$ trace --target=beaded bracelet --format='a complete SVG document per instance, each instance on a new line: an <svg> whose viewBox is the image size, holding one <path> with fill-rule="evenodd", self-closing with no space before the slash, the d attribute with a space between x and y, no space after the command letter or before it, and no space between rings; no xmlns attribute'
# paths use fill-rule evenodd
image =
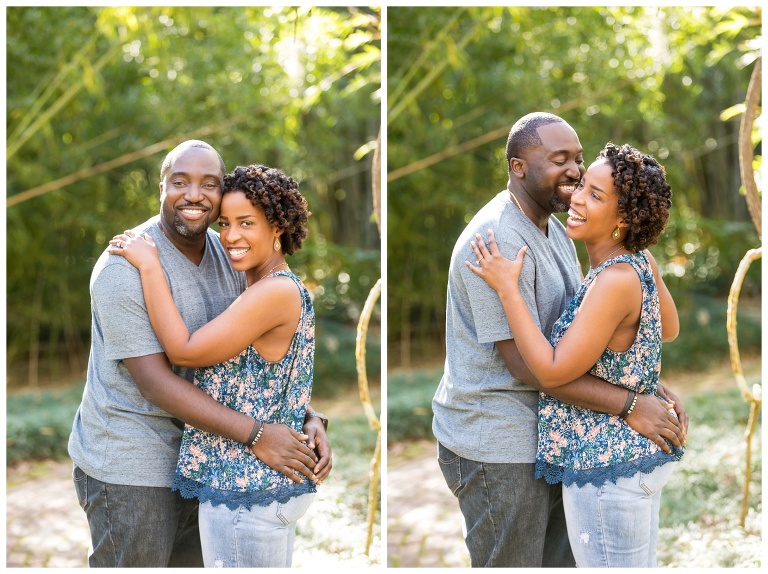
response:
<svg viewBox="0 0 768 574"><path fill-rule="evenodd" d="M258 432L256 436L253 441L249 444L249 448L252 448L259 440L261 436L266 423L262 421Z"/></svg>
<svg viewBox="0 0 768 574"><path fill-rule="evenodd" d="M255 419L254 425L250 434L245 444L250 448L259 440L263 431L265 424L265 422Z"/></svg>
<svg viewBox="0 0 768 574"><path fill-rule="evenodd" d="M620 419L624 419L632 413L636 405L637 399L637 391L629 391L627 399L623 409L619 415L618 415Z"/></svg>

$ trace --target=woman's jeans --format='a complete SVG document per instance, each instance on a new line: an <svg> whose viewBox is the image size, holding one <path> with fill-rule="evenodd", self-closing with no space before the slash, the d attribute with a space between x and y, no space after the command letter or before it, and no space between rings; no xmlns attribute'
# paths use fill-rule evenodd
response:
<svg viewBox="0 0 768 574"><path fill-rule="evenodd" d="M659 513L661 492L677 463L669 462L648 473L638 473L632 476L618 479L615 484L609 481L600 486L588 485L579 487L574 484L563 488L563 501L571 547L578 567L656 567L656 548L659 526Z"/></svg>
<svg viewBox="0 0 768 574"><path fill-rule="evenodd" d="M560 484L552 485L534 478L534 464L484 463L462 458L438 442L438 461L447 484L457 498L464 518L466 543L470 554L472 567L566 567L574 565L566 531Z"/></svg>
<svg viewBox="0 0 768 574"><path fill-rule="evenodd" d="M265 507L253 505L249 510L241 506L234 511L223 505L214 506L209 502L201 503L199 511L199 524L204 563L205 567L290 567L292 562L293 545L297 520L305 514L314 497L314 493L306 493L292 498L285 503L275 502Z"/></svg>
<svg viewBox="0 0 768 574"><path fill-rule="evenodd" d="M74 484L80 505L86 513L91 535L91 547L88 558L90 567L199 567L203 565L198 530L197 499L188 500L169 488L120 485L102 482L84 473L76 464L73 469Z"/></svg>

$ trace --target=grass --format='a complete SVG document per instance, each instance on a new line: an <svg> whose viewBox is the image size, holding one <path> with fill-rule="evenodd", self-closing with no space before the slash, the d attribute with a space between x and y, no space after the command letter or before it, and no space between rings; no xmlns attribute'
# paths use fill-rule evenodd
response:
<svg viewBox="0 0 768 574"><path fill-rule="evenodd" d="M727 390L694 394L684 403L691 419L686 453L664 491L660 516L659 563L672 567L757 567L761 565L762 543L762 444L759 424L753 439L749 501L749 511L744 529L739 523L746 465L744 432L747 425L749 405L742 399L738 389L732 388Z"/></svg>

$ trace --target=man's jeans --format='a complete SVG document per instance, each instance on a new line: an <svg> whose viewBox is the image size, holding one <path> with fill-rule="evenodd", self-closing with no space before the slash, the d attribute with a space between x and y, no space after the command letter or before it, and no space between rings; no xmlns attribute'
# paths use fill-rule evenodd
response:
<svg viewBox="0 0 768 574"><path fill-rule="evenodd" d="M534 480L534 464L481 463L462 458L438 443L438 460L448 486L458 499L466 529L466 542L470 555L472 567L574 567L575 563L568 540L560 485L549 485L543 480Z"/></svg>
<svg viewBox="0 0 768 574"><path fill-rule="evenodd" d="M224 505L213 506L210 502L205 502L200 505L200 529L205 567L264 568L282 568L291 567L296 527L296 523L306 512L315 495L314 493L305 493L290 499L284 503L276 501L265 507L255 505L248 509L241 506L233 511Z"/></svg>
<svg viewBox="0 0 768 574"><path fill-rule="evenodd" d="M105 483L88 476L78 467L74 465L73 476L79 502L86 514L90 528L92 549L89 555L89 567L203 567L198 525L197 499L187 500L169 488L128 486Z"/></svg>
<svg viewBox="0 0 768 574"><path fill-rule="evenodd" d="M639 472L629 477L620 478L614 483L609 481L600 486L589 484L579 487L573 484L562 489L572 547L578 566L591 568L604 567L614 568L647 567L656 568L656 549L658 534L660 501L662 489L669 479L677 463L669 462L648 473Z"/></svg>

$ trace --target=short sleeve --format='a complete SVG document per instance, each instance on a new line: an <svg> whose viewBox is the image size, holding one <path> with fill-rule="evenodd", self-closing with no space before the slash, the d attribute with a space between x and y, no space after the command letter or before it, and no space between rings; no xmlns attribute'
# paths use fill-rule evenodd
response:
<svg viewBox="0 0 768 574"><path fill-rule="evenodd" d="M99 329L104 345L105 358L109 360L118 360L164 352L156 337L150 323L144 299L139 272L129 262L117 260L113 262L108 261L93 282L91 288L92 307L94 315L94 328ZM120 257L112 255L110 259Z"/></svg>
<svg viewBox="0 0 768 574"><path fill-rule="evenodd" d="M514 338L498 294L480 277L464 266L461 272L466 286L479 343L489 343ZM519 280L521 294L533 316L535 322L540 329L539 317L536 311L535 282L535 266L530 248L524 260L523 268ZM496 233L497 244L502 255L511 260L515 258L519 250L525 243L517 237L513 237L508 241L499 241L499 233ZM474 260L474 255L468 247L468 255L467 260Z"/></svg>

